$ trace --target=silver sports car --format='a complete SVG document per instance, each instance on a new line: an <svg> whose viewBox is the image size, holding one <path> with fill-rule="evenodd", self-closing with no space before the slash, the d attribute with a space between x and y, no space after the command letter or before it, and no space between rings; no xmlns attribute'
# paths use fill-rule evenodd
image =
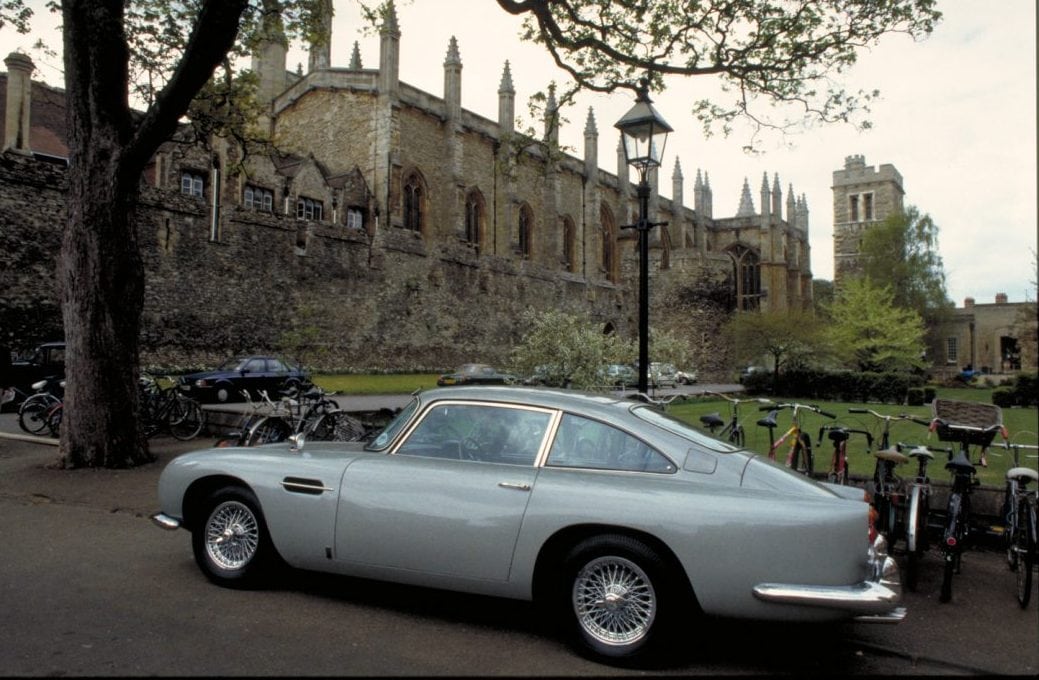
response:
<svg viewBox="0 0 1039 680"><path fill-rule="evenodd" d="M161 511L152 517L161 527L190 529L195 559L207 577L219 585L239 587L255 585L279 565L504 597L535 600L567 623L577 641L604 658L645 655L674 632L704 615L792 621L856 620L894 623L905 617L897 567L874 529L861 490L822 485L709 436L647 404L607 396L536 388L484 386L438 389L418 394L371 442L292 442L252 448L220 448L184 454L169 463L158 482Z"/></svg>

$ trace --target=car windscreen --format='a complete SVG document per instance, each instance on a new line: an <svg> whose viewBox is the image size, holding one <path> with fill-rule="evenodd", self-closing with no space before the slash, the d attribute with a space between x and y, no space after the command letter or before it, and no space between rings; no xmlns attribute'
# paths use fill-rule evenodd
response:
<svg viewBox="0 0 1039 680"><path fill-rule="evenodd" d="M372 451L382 450L388 447L390 443L394 440L401 430L411 419L418 407L418 400L413 398L365 448Z"/></svg>
<svg viewBox="0 0 1039 680"><path fill-rule="evenodd" d="M731 453L743 449L717 439L698 430L686 422L669 415L652 406L646 405L636 405L630 409L633 414L641 419L664 429L672 433L696 443L709 450L721 453Z"/></svg>

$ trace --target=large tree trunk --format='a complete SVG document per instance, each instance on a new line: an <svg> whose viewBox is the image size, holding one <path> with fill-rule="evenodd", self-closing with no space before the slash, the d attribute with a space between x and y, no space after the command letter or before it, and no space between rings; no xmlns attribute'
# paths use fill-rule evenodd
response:
<svg viewBox="0 0 1039 680"><path fill-rule="evenodd" d="M59 266L66 340L66 395L61 437L61 463L67 467L126 467L153 460L137 422L139 331L144 295L144 274L136 231L135 210L143 168L159 145L170 137L190 103L232 47L248 0L202 0L184 55L169 80L145 113L135 119L128 104L129 54L125 32L124 0L62 0L69 167L68 215Z"/></svg>
<svg viewBox="0 0 1039 680"><path fill-rule="evenodd" d="M65 404L61 436L61 462L64 466L126 467L152 460L137 422L138 333L143 304L144 276L138 245L134 215L140 171L139 162L124 154L133 128L126 96L127 62L121 1L66 0L63 4L65 30L64 57L66 70L68 143L70 150L68 212L59 265L63 315L67 347Z"/></svg>

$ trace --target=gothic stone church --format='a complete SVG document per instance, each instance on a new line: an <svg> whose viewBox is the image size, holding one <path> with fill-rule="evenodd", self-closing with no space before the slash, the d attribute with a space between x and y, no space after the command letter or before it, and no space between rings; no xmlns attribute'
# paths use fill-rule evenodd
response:
<svg viewBox="0 0 1039 680"><path fill-rule="evenodd" d="M633 230L620 229L638 216L635 191L619 148L614 174L600 168L594 111L586 117L583 159L551 147L559 131L546 123L548 147L526 144L515 128L515 95L508 63L503 64L497 121L487 119L460 107L462 59L453 38L444 61L444 91L439 97L398 80L401 32L391 3L380 33L379 68L363 68L356 45L348 68L329 64L330 35L311 51L307 73L287 71L285 38L273 27L253 59L277 155L240 159L239 151L222 138L203 145L168 142L156 155L144 178L139 233L146 264L147 292L142 333L142 363L178 367L213 364L232 352L304 346L311 367L323 370L436 370L467 361L503 362L522 335L524 310L556 309L588 314L603 330L634 338L637 327L637 253ZM712 333L725 314L696 315L696 299L679 294L702 280L726 291L726 312L811 308L807 202L788 188L785 203L778 176L763 178L757 211L746 179L739 208L734 217L715 218L708 174L697 169L691 207L684 205L684 175L675 159L670 199L658 195L658 177L651 177L650 220L669 224L651 232L651 326L683 334L703 374L725 357ZM60 338L60 313L51 273L64 215L64 92L32 81L33 64L27 55L10 54L0 88L6 119L0 166L0 263L0 323L14 342Z"/></svg>

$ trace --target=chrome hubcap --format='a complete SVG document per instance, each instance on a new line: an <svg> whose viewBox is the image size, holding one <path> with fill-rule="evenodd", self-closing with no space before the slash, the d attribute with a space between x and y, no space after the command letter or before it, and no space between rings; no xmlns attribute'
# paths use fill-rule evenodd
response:
<svg viewBox="0 0 1039 680"><path fill-rule="evenodd" d="M608 556L591 561L582 569L575 580L572 595L572 603L580 626L591 637L605 644L614 645L630 644L639 640L648 633L656 614L657 604L654 590L648 577L638 565L622 557Z"/></svg>
<svg viewBox="0 0 1039 680"><path fill-rule="evenodd" d="M227 501L217 506L210 515L206 528L206 552L215 565L222 569L229 570L241 569L255 556L259 542L259 527L255 516L247 506L237 501Z"/></svg>

